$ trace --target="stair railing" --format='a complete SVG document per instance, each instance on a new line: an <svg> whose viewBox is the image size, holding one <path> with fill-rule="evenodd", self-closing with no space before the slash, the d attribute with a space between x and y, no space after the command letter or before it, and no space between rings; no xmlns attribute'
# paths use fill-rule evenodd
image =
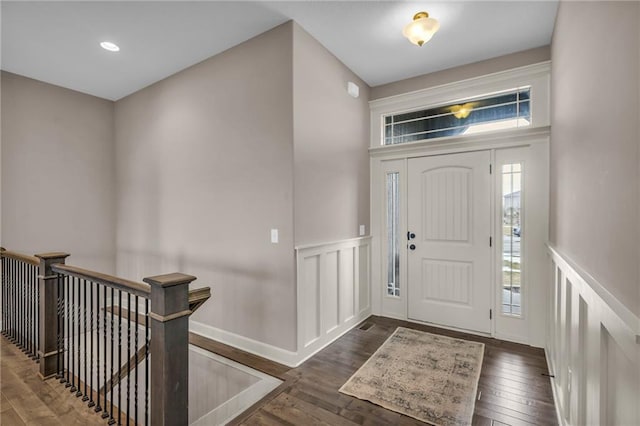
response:
<svg viewBox="0 0 640 426"><path fill-rule="evenodd" d="M141 283L64 264L67 253L46 253L31 257L1 249L0 254L2 262L2 333L39 362L39 375L44 379L55 377L75 396L81 399L110 424L188 425L188 316L211 296L209 287L189 291L189 285L196 277L179 273L147 277Z"/></svg>

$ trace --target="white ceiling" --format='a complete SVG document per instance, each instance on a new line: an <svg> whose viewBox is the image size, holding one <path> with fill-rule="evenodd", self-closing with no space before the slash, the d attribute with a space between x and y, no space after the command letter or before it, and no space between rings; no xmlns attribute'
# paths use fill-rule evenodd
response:
<svg viewBox="0 0 640 426"><path fill-rule="evenodd" d="M116 100L229 48L284 22L293 19L371 86L377 85L531 48L550 44L558 1L499 1L395 2L377 1L219 2L121 2L113 1L59 2L1 1L1 65L4 70L112 100ZM426 10L441 23L440 31L422 48L410 44L401 34L402 28L419 10ZM100 49L99 41L112 40L122 48L117 54Z"/></svg>

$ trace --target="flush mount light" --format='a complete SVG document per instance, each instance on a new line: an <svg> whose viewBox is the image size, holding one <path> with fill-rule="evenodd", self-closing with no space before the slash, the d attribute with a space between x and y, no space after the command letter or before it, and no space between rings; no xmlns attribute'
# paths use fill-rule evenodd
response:
<svg viewBox="0 0 640 426"><path fill-rule="evenodd" d="M104 49L113 52L117 52L120 50L119 46L114 43L108 41L104 41L100 43L100 46Z"/></svg>
<svg viewBox="0 0 640 426"><path fill-rule="evenodd" d="M455 105L450 108L451 111L456 118L461 119L466 118L469 116L473 109L476 105L474 102L469 102L471 103L467 103L460 105Z"/></svg>
<svg viewBox="0 0 640 426"><path fill-rule="evenodd" d="M403 30L403 35L408 38L411 43L420 46L429 41L438 30L440 25L436 19L430 18L428 13L423 11L415 14L412 22L406 25Z"/></svg>

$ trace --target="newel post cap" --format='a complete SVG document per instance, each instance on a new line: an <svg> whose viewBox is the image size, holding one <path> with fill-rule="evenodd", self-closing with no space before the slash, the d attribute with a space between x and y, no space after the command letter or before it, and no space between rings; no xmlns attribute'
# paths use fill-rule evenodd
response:
<svg viewBox="0 0 640 426"><path fill-rule="evenodd" d="M65 259L71 255L69 253L61 252L49 252L47 253L35 254L35 258L36 256L42 260L61 259Z"/></svg>
<svg viewBox="0 0 640 426"><path fill-rule="evenodd" d="M164 288L171 287L179 285L188 284L197 279L195 276L180 273L174 272L176 273L172 273L143 278L143 281L153 286Z"/></svg>

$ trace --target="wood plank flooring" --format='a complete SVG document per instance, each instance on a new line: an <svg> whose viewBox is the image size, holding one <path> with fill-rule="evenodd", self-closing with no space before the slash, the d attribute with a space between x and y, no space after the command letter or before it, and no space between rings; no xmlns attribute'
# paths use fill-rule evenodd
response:
<svg viewBox="0 0 640 426"><path fill-rule="evenodd" d="M382 408L374 404L339 393L338 390L359 367L367 360L398 326L485 343L485 351L473 421L474 426L501 426L556 425L557 421L550 382L544 351L527 346L380 317L371 317L363 324L372 325L367 331L356 327L296 369L290 369L284 366L195 335L191 335L191 343L284 380L283 384L234 420L233 425L420 425L425 424L414 419Z"/></svg>
<svg viewBox="0 0 640 426"><path fill-rule="evenodd" d="M232 425L422 425L419 421L343 394L337 391L359 367L367 360L398 326L481 342L485 344L485 354L479 384L479 399L476 403L473 424L483 426L557 425L552 394L544 352L527 346L380 317L371 317L364 323L372 326L367 330L355 328L297 368L290 368L222 344L192 334L189 341L193 344L276 377L284 381L280 386L233 421ZM88 409L80 400L70 396L59 383L48 381L42 382L37 376L37 365L3 337L0 338L0 425L102 425L107 424Z"/></svg>
<svg viewBox="0 0 640 426"><path fill-rule="evenodd" d="M38 365L4 337L0 335L0 425L14 426L29 425L78 425L105 425L106 421L102 420L99 415L95 414L81 399L71 396L65 387L54 380L43 381L37 376Z"/></svg>

